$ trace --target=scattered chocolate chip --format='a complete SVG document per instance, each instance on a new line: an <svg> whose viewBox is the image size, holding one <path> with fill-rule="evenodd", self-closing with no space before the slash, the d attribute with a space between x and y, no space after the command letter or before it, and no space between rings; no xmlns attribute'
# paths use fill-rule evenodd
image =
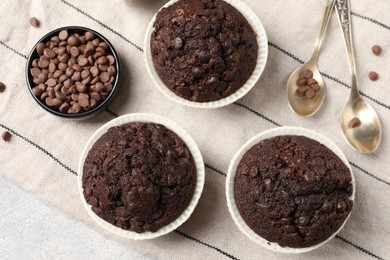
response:
<svg viewBox="0 0 390 260"><path fill-rule="evenodd" d="M5 91L6 87L4 83L0 82L0 93Z"/></svg>
<svg viewBox="0 0 390 260"><path fill-rule="evenodd" d="M11 138L11 133L8 131L4 131L2 134L2 138L4 142L9 142Z"/></svg>
<svg viewBox="0 0 390 260"><path fill-rule="evenodd" d="M379 76L377 72L376 72L373 71L369 72L369 78L370 80L374 81L378 80Z"/></svg>
<svg viewBox="0 0 390 260"><path fill-rule="evenodd" d="M378 55L380 55L382 51L382 47L378 45L374 45L372 48L372 50L373 54Z"/></svg>
<svg viewBox="0 0 390 260"><path fill-rule="evenodd" d="M356 128L360 126L361 124L361 122L359 118L355 117L351 119L349 123L349 127L352 128Z"/></svg>
<svg viewBox="0 0 390 260"><path fill-rule="evenodd" d="M36 28L39 27L40 23L38 19L35 17L31 17L30 20L30 25Z"/></svg>

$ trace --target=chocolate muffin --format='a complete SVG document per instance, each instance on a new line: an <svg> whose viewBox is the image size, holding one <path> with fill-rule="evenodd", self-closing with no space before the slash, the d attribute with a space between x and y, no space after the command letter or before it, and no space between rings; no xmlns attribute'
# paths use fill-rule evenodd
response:
<svg viewBox="0 0 390 260"><path fill-rule="evenodd" d="M301 248L313 246L324 241L339 229L351 211L354 202L349 198L352 194L351 174L349 168L328 148L316 141L302 136L281 136L265 140L254 146L244 155L238 167L234 182L234 196L240 214L248 226L256 233L268 241L277 243L283 247Z"/></svg>
<svg viewBox="0 0 390 260"><path fill-rule="evenodd" d="M207 102L219 100L232 94L245 84L256 66L258 47L255 33L244 16L239 11L229 4L221 0L180 0L174 4L159 11L154 24L154 30L151 37L151 53L156 70L163 82L177 95L188 100L198 102Z"/></svg>
<svg viewBox="0 0 390 260"><path fill-rule="evenodd" d="M148 231L155 232L172 222L187 208L193 196L196 184L196 169L194 160L188 148L181 138L163 125L151 123L141 123L137 122L111 128L97 140L89 152L84 163L82 180L83 192L86 202L92 206L92 210L100 217L106 221L120 228L141 233Z"/></svg>

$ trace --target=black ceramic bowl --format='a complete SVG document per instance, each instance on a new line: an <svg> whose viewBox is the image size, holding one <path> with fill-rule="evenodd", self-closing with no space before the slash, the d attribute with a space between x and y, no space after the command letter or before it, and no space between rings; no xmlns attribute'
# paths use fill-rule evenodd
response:
<svg viewBox="0 0 390 260"><path fill-rule="evenodd" d="M120 76L120 65L119 58L113 46L104 36L97 32L91 29L83 27L77 26L68 26L53 30L41 38L34 46L29 55L27 60L26 71L25 70L28 88L31 94L37 103L43 108L47 111L53 114L64 118L75 119L85 118L91 116L100 112L111 102L116 93L118 89L119 82ZM49 41L54 36L58 36L59 32L66 29L71 34L75 33L84 34L88 31L92 32L96 38L98 38L102 41L107 43L109 47L107 54L113 55L115 59L116 72L115 81L114 79L112 90L103 102L99 103L96 107L88 111L83 111L79 113L75 114L70 114L58 111L60 110L47 106L43 100L33 94L32 89L35 85L33 81L33 77L30 73L30 68L32 68L32 64L33 60L39 58L39 55L36 50L37 45L41 42L45 43Z"/></svg>

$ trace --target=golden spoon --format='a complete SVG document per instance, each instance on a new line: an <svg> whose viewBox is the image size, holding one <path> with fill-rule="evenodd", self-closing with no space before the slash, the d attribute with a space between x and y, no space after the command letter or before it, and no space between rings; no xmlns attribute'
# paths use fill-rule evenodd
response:
<svg viewBox="0 0 390 260"><path fill-rule="evenodd" d="M325 85L318 69L317 63L319 54L320 47L326 31L336 0L328 0L323 19L320 31L314 49L313 53L309 60L300 67L295 70L290 76L287 82L287 94L289 105L293 112L301 116L308 116L312 115L319 109L323 102L325 97ZM301 75L304 70L310 70L313 74L312 78L316 80L318 85L314 97L312 92L311 95L299 95L297 92L298 88L297 82Z"/></svg>
<svg viewBox="0 0 390 260"><path fill-rule="evenodd" d="M336 9L344 38L347 52L350 71L352 78L352 84L350 96L344 105L341 114L341 118L340 122L344 137L353 148L360 152L369 153L377 149L381 138L381 124L378 115L372 107L372 106L363 100L358 91L356 75L356 70L352 38L350 7L350 0L337 0Z"/></svg>

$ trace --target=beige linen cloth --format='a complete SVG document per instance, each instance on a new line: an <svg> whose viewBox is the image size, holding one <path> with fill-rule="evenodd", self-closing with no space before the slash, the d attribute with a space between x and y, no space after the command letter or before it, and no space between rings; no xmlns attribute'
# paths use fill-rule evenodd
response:
<svg viewBox="0 0 390 260"><path fill-rule="evenodd" d="M382 144L375 153L368 155L361 154L351 149L342 136L338 121L340 110L349 93L350 78L344 46L336 16L332 16L320 56L319 65L327 86L326 99L320 111L314 117L302 118L292 113L288 107L285 89L287 78L292 71L310 56L320 25L326 0L244 0L260 18L267 32L269 40L269 56L267 65L262 77L250 93L234 104L215 110L201 110L189 108L176 104L165 97L154 87L146 71L143 60L143 42L147 25L154 14L167 1L149 0L96 1L56 0L1 0L0 5L0 80L7 85L6 91L0 94L0 131L8 130L14 135L9 143L0 142L0 175L49 205L127 247L161 259L386 259L390 259L390 178L389 174L390 134L390 45L390 4L389 0L365 1L352 0L352 19L356 53L358 77L361 92L380 115L383 128ZM279 126L298 126L315 130L336 142L345 153L352 166L356 179L356 200L351 218L337 237L316 251L300 255L284 255L265 250L242 234L231 219L226 205L225 192L225 178L230 160L241 145L255 134ZM96 225L87 214L80 201L76 173L79 157L86 142L98 127L117 116L135 112L155 113L175 121L190 133L198 144L206 162L206 181L203 194L192 216L177 230L165 236L149 241L132 241L113 236ZM37 40L49 31L67 25L78 25L92 28L107 37L115 47L121 59L122 67L121 87L117 96L107 110L88 120L72 121L53 116L39 107L28 92L25 80L25 69L26 57ZM370 48L375 44L381 44L384 50L379 57L373 55ZM28 24L30 16L38 17L42 25L35 29ZM370 82L368 74L372 69L380 74L378 82ZM91 243L88 239L79 243Z"/></svg>

